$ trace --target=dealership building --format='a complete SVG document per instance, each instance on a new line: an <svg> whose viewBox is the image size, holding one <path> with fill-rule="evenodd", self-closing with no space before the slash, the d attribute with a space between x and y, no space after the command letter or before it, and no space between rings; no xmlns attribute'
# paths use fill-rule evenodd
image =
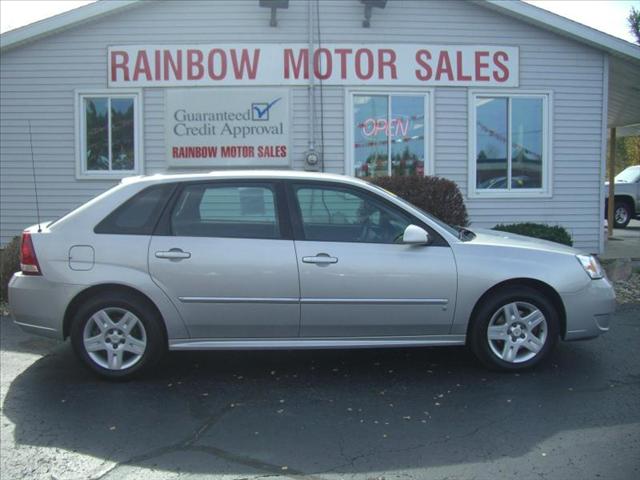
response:
<svg viewBox="0 0 640 480"><path fill-rule="evenodd" d="M367 178L383 175L435 175L454 180L462 191L473 226L530 221L563 226L570 232L577 247L598 254L604 247L603 227L605 162L608 128L640 125L640 47L519 1L372 0L100 1L1 35L0 100L1 245L36 221L36 188L41 219L53 220L131 175L241 168L269 168L324 171Z"/></svg>

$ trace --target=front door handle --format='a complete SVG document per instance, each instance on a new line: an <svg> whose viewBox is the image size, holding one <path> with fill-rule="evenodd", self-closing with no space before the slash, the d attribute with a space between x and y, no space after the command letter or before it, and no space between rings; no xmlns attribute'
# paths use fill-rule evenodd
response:
<svg viewBox="0 0 640 480"><path fill-rule="evenodd" d="M187 259L191 257L191 252L185 252L178 248L173 248L168 251L159 251L155 252L156 258L175 260Z"/></svg>
<svg viewBox="0 0 640 480"><path fill-rule="evenodd" d="M338 262L338 258L329 255L325 253L320 253L315 256L311 256L303 257L302 260L304 263L319 264L334 264Z"/></svg>

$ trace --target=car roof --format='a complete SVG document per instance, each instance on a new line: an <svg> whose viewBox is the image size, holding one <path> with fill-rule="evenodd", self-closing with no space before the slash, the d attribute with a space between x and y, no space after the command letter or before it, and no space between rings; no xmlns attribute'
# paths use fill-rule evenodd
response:
<svg viewBox="0 0 640 480"><path fill-rule="evenodd" d="M281 179L302 180L330 181L360 185L365 185L368 183L356 178L343 175L327 173L298 171L292 170L221 170L217 171L192 173L166 173L128 177L123 179L122 183L126 184L149 183L149 184L158 183L181 182L203 180L225 180L229 179L248 180L262 179L267 180L276 180Z"/></svg>

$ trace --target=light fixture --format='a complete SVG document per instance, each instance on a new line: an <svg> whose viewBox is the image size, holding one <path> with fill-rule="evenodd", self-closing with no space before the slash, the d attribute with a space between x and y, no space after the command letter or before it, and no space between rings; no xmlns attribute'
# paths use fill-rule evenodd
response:
<svg viewBox="0 0 640 480"><path fill-rule="evenodd" d="M271 12L270 25L272 27L277 27L277 9L287 9L289 6L289 0L259 0L259 7L270 8Z"/></svg>
<svg viewBox="0 0 640 480"><path fill-rule="evenodd" d="M386 7L387 0L359 0L365 7L364 14L365 18L363 21L362 25L365 29L370 27L370 20L372 15L372 11L373 7L383 9Z"/></svg>

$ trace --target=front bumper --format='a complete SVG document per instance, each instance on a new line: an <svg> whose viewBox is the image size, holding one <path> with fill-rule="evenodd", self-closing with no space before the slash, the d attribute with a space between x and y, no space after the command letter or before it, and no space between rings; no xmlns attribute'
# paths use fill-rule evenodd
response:
<svg viewBox="0 0 640 480"><path fill-rule="evenodd" d="M50 282L41 276L32 276L15 273L9 283L8 293L9 309L15 324L27 332L39 335L62 340L63 336L63 322L65 311L72 298L77 294L80 288L76 286Z"/></svg>
<svg viewBox="0 0 640 480"><path fill-rule="evenodd" d="M605 278L590 281L587 287L577 292L561 294L566 313L566 330L564 338L566 341L593 338L605 333L609 330L610 319L615 310L615 294L612 284Z"/></svg>

